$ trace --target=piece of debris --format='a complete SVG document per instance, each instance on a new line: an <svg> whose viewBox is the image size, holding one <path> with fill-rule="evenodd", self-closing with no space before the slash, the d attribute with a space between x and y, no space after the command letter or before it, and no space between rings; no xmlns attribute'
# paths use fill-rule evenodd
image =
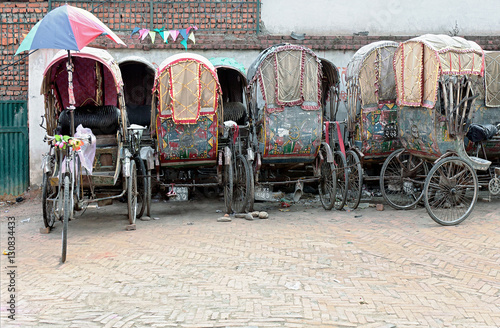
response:
<svg viewBox="0 0 500 328"><path fill-rule="evenodd" d="M148 216L142 216L140 219L140 220L145 221L149 221L152 219Z"/></svg>
<svg viewBox="0 0 500 328"><path fill-rule="evenodd" d="M361 209L365 209L369 207L369 203L359 203L358 208Z"/></svg>
<svg viewBox="0 0 500 328"><path fill-rule="evenodd" d="M216 213L222 213L222 210L216 210Z"/></svg>
<svg viewBox="0 0 500 328"><path fill-rule="evenodd" d="M194 225L194 223L192 222L188 222L187 225Z"/></svg>
<svg viewBox="0 0 500 328"><path fill-rule="evenodd" d="M25 199L22 197L17 197L16 200L17 203L19 203L23 201Z"/></svg>
<svg viewBox="0 0 500 328"><path fill-rule="evenodd" d="M157 217L153 217L153 220L159 220L161 218Z"/></svg>
<svg viewBox="0 0 500 328"><path fill-rule="evenodd" d="M288 212L291 210L289 209L279 209L279 211L284 212Z"/></svg>
<svg viewBox="0 0 500 328"><path fill-rule="evenodd" d="M357 218L361 218L363 216L361 215L356 215L353 217Z"/></svg>
<svg viewBox="0 0 500 328"><path fill-rule="evenodd" d="M258 217L261 219L268 219L269 215L267 212L263 211L260 211Z"/></svg>
<svg viewBox="0 0 500 328"><path fill-rule="evenodd" d="M50 233L50 228L48 227L46 228L40 228L40 233L42 234L46 234Z"/></svg>
<svg viewBox="0 0 500 328"><path fill-rule="evenodd" d="M384 205L382 204L377 204L376 206L376 210L379 211L383 211L384 209Z"/></svg>
<svg viewBox="0 0 500 328"><path fill-rule="evenodd" d="M298 281L294 281L296 282L289 282L285 283L285 287L289 289L295 290L299 290L301 286L301 283Z"/></svg>
<svg viewBox="0 0 500 328"><path fill-rule="evenodd" d="M21 220L21 223L26 223L30 222L30 218L26 218L26 219Z"/></svg>
<svg viewBox="0 0 500 328"><path fill-rule="evenodd" d="M225 216L217 218L217 222L231 222L232 220L229 216L225 217L227 216Z"/></svg>
<svg viewBox="0 0 500 328"><path fill-rule="evenodd" d="M131 225L127 225L126 228L127 231L131 231L136 230L136 224L129 224Z"/></svg>
<svg viewBox="0 0 500 328"><path fill-rule="evenodd" d="M260 212L259 211L255 211L251 213L253 217L258 217Z"/></svg>

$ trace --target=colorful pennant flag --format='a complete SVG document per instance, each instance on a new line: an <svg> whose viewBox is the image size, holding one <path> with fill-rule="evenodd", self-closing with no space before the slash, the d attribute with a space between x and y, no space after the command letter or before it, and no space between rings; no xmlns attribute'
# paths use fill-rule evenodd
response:
<svg viewBox="0 0 500 328"><path fill-rule="evenodd" d="M140 28L139 27L135 27L132 32L130 36L130 39L135 33L139 33Z"/></svg>
<svg viewBox="0 0 500 328"><path fill-rule="evenodd" d="M186 29L183 29L179 30L180 35L182 36L184 40L187 40L188 34L187 36L187 31Z"/></svg>
<svg viewBox="0 0 500 328"><path fill-rule="evenodd" d="M170 30L169 33L170 35L174 41L175 42L179 34L179 31L177 30Z"/></svg>
<svg viewBox="0 0 500 328"><path fill-rule="evenodd" d="M196 42L194 32L192 32L191 34L190 32L189 39L190 40L193 42L194 45Z"/></svg>
<svg viewBox="0 0 500 328"><path fill-rule="evenodd" d="M154 31L149 31L149 35L153 44L154 44L156 35L156 32Z"/></svg>
<svg viewBox="0 0 500 328"><path fill-rule="evenodd" d="M180 42L183 46L184 46L186 51L187 51L187 40L185 39Z"/></svg>
<svg viewBox="0 0 500 328"><path fill-rule="evenodd" d="M139 32L139 37L142 39L140 40L144 40L147 35L148 35L149 29L140 29Z"/></svg>

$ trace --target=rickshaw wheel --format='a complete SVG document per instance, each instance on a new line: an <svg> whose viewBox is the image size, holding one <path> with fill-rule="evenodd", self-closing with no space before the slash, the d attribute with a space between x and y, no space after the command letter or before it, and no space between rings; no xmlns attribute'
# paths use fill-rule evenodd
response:
<svg viewBox="0 0 500 328"><path fill-rule="evenodd" d="M232 208L233 186L233 168L232 163L228 163L230 164L224 165L224 171L223 182L225 210L227 214L231 214L232 212Z"/></svg>
<svg viewBox="0 0 500 328"><path fill-rule="evenodd" d="M70 179L68 175L65 175L63 181L64 179L63 192L63 218L62 241L62 250L61 263L65 263L66 259L67 249L67 236L68 224L70 213L70 208L71 204L70 197Z"/></svg>
<svg viewBox="0 0 500 328"><path fill-rule="evenodd" d="M382 195L389 205L395 209L404 210L412 208L422 199L423 191L424 177L426 176L427 166L424 160L411 154L404 149L399 149L390 154L385 161L381 170L379 182Z"/></svg>
<svg viewBox="0 0 500 328"><path fill-rule="evenodd" d="M136 218L141 218L143 215L146 208L147 200L147 194L148 186L145 166L143 161L138 155L133 159L135 160L137 169L138 169L140 178L138 178L138 189L139 191L137 197L137 202L140 202L140 206L137 211Z"/></svg>
<svg viewBox="0 0 500 328"><path fill-rule="evenodd" d="M337 166L336 177L336 187L337 185L336 191L335 202L334 206L336 210L342 210L346 202L347 193L348 189L348 181L347 168L346 170L347 165L346 158L341 151L335 151L333 155L334 155L334 162Z"/></svg>
<svg viewBox="0 0 500 328"><path fill-rule="evenodd" d="M147 177L146 182L147 180L146 195L146 214L147 216L151 216L151 201L152 193L151 174L151 170L149 169L145 172L147 172Z"/></svg>
<svg viewBox="0 0 500 328"><path fill-rule="evenodd" d="M476 203L479 189L477 174L470 164L458 157L448 157L435 164L430 171L425 181L424 192L424 200L427 211L433 220L439 224L447 226L459 224L467 218L472 211Z"/></svg>
<svg viewBox="0 0 500 328"><path fill-rule="evenodd" d="M334 205L335 201L336 189L336 183L337 179L336 177L335 164L327 162L327 155L325 149L320 149L324 159L320 169L321 169L321 174L319 183L318 190L320 197L321 203L325 210L331 210Z"/></svg>
<svg viewBox="0 0 500 328"><path fill-rule="evenodd" d="M247 206L249 197L250 189L250 178L251 172L250 167L246 159L243 155L240 154L236 156L233 175L234 173L233 182L234 182L233 189L232 208L236 213L240 213L244 212Z"/></svg>
<svg viewBox="0 0 500 328"><path fill-rule="evenodd" d="M135 161L131 159L130 164L130 176L127 182L127 192L128 218L130 224L135 224L136 219L137 215L137 173Z"/></svg>
<svg viewBox="0 0 500 328"><path fill-rule="evenodd" d="M250 172L250 176L249 174L250 180L250 184L249 195L246 210L247 212L251 212L254 210L255 192L255 187L254 172L252 164L249 164Z"/></svg>
<svg viewBox="0 0 500 328"><path fill-rule="evenodd" d="M346 200L347 206L352 209L356 209L358 206L361 198L363 179L363 174L361 165L360 160L356 152L352 150L348 150L346 153L346 157L348 176L348 190Z"/></svg>
<svg viewBox="0 0 500 328"><path fill-rule="evenodd" d="M55 192L55 188L50 184L50 180L49 173L44 173L42 183L42 207L43 217L45 228L52 229L55 223L55 216L53 208L53 202L48 202L47 199L54 197Z"/></svg>

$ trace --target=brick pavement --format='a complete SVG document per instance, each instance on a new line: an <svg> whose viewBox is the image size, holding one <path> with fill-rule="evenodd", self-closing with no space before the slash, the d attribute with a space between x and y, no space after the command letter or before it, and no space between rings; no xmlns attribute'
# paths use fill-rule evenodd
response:
<svg viewBox="0 0 500 328"><path fill-rule="evenodd" d="M1 247L5 248L6 215L15 215L18 223L17 313L15 322L7 318L5 256L2 256L2 288L1 313L2 327L296 327L356 327L367 328L438 327L491 328L500 326L500 225L499 200L489 203L479 202L471 217L458 226L442 227L432 221L423 208L412 211L396 211L389 208L380 212L370 208L349 212L325 211L318 205L293 205L288 212L280 212L274 203L258 203L257 208L269 210L270 219L249 221L239 218L227 223L215 222L223 202L204 200L190 203L154 203L154 214L159 220L137 221L137 231L126 231L126 205L118 204L98 209L89 209L69 225L68 261L60 265L61 224L57 223L54 231L46 236L37 232L42 224L40 201L1 208ZM31 222L20 223L28 215Z"/></svg>

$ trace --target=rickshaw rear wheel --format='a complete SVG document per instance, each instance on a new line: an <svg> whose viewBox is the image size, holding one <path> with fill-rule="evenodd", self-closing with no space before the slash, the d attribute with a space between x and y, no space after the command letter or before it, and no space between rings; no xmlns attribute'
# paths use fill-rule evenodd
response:
<svg viewBox="0 0 500 328"><path fill-rule="evenodd" d="M341 210L345 206L348 189L348 185L347 164L346 158L341 151L335 151L333 155L334 155L334 162L337 168L336 175L336 193L335 202L334 206L336 210Z"/></svg>
<svg viewBox="0 0 500 328"><path fill-rule="evenodd" d="M424 192L424 200L427 211L433 220L439 224L447 226L459 224L469 216L475 206L477 199L479 186L476 172L469 163L458 157L448 157L435 164L430 171L425 181Z"/></svg>
<svg viewBox="0 0 500 328"><path fill-rule="evenodd" d="M251 186L250 188L251 181L250 177L251 173L250 167L246 159L243 155L240 154L236 156L234 168L233 187L232 209L237 213L243 213L247 207Z"/></svg>
<svg viewBox="0 0 500 328"><path fill-rule="evenodd" d="M348 190L346 200L347 198L347 206L352 209L356 209L358 206L361 198L363 179L363 174L361 165L359 157L354 150L348 150L346 153L347 168L348 174Z"/></svg>
<svg viewBox="0 0 500 328"><path fill-rule="evenodd" d="M128 215L129 223L134 225L136 220L137 214L137 173L135 161L131 159L130 164L130 175L127 182L127 195Z"/></svg>
<svg viewBox="0 0 500 328"><path fill-rule="evenodd" d="M145 166L143 161L138 155L133 159L136 163L137 170L139 171L138 184L138 189L139 191L137 197L137 202L140 202L140 206L137 211L136 218L141 218L143 215L147 205L147 194L148 186Z"/></svg>
<svg viewBox="0 0 500 328"><path fill-rule="evenodd" d="M63 180L64 182L63 189L64 187L63 194L63 214L62 245L62 251L61 262L65 264L67 252L67 234L69 218L71 212L70 211L71 202L70 199L70 179L68 175L65 175Z"/></svg>
<svg viewBox="0 0 500 328"><path fill-rule="evenodd" d="M320 167L321 173L318 189L319 194L322 205L325 210L331 210L334 206L336 194L336 182L337 180L336 175L335 164L327 162L327 157L326 150L322 149L320 150L323 157L323 162Z"/></svg>
<svg viewBox="0 0 500 328"><path fill-rule="evenodd" d="M427 168L426 164L424 160L413 155L404 149L398 149L388 156L382 167L379 180L380 188L383 197L391 207L400 210L410 209L416 206L423 196L423 189Z"/></svg>
<svg viewBox="0 0 500 328"><path fill-rule="evenodd" d="M233 168L232 163L230 163L225 165L224 166L223 186L224 192L224 196L225 210L227 214L231 214L232 212L232 208L233 186Z"/></svg>
<svg viewBox="0 0 500 328"><path fill-rule="evenodd" d="M52 201L46 201L50 198L54 198L55 188L51 185L50 180L50 173L44 173L42 183L42 208L44 224L45 228L52 229L55 223L54 204Z"/></svg>

